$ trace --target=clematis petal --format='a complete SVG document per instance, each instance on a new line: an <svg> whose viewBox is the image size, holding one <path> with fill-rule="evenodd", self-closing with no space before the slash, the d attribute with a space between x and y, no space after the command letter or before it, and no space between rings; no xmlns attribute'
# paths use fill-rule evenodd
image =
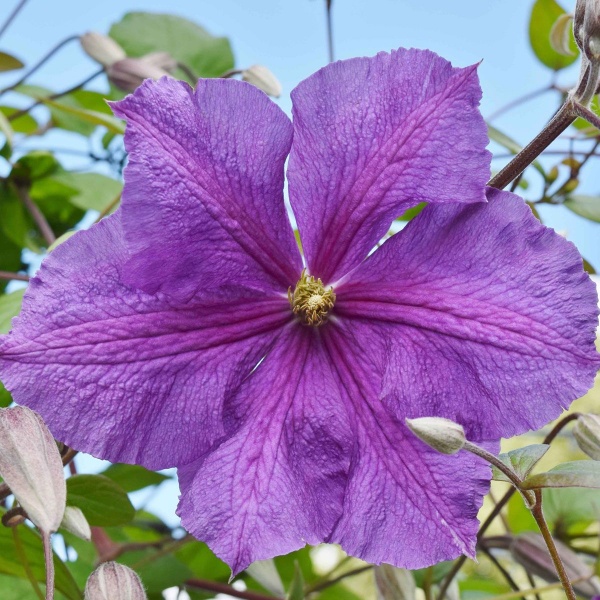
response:
<svg viewBox="0 0 600 600"><path fill-rule="evenodd" d="M298 223L310 273L330 284L359 264L387 231L392 221L410 207L422 202L441 203L468 203L485 201L485 183L489 177L490 153L485 150L488 141L486 124L477 109L481 94L475 66L464 69L452 68L450 63L430 51L400 49L391 53L381 53L372 58L359 58L334 63L322 69L303 82L292 92L294 124L294 136L288 172L290 199Z"/></svg>
<svg viewBox="0 0 600 600"><path fill-rule="evenodd" d="M356 444L345 494L342 513L328 541L340 544L347 553L374 564L388 563L398 567L412 569L420 568L464 554L473 558L475 554L476 534L478 529L477 512L489 487L490 468L484 461L464 451L450 456L438 453L416 438L401 421L394 416L379 399L379 381L371 377L363 347L353 346L339 324L330 328L323 337L326 350L337 371L349 411L353 412L354 437ZM497 444L487 442L486 446L495 451Z"/></svg>
<svg viewBox="0 0 600 600"><path fill-rule="evenodd" d="M471 439L506 437L541 427L591 387L599 362L594 343L598 312L595 286L582 269L582 261L574 246L538 222L521 199L509 193L489 189L489 203L469 206L430 206L366 260L337 289L336 314L341 321L348 321L345 331L354 345L369 349L370 377L379 380L378 396L400 418L436 415L460 422Z"/></svg>
<svg viewBox="0 0 600 600"><path fill-rule="evenodd" d="M121 268L128 258L118 213L87 231L78 233L50 253L25 295L22 311L9 335L0 337L0 377L17 402L39 411L56 437L75 448L109 460L140 463L151 468L162 468L195 459L223 434L221 412L224 395L250 373L275 337L274 331L289 318L289 306L286 298L258 295L242 297L238 290L228 299L224 295L218 304L184 303L161 294L151 296L121 283Z"/></svg>
<svg viewBox="0 0 600 600"><path fill-rule="evenodd" d="M179 478L182 494L178 512L186 529L207 543L237 573L254 561L284 554L310 543L315 544L325 540L340 515L347 473L354 442L348 416L340 395L338 383L318 338L310 329L295 325L285 330L270 354L227 404L231 434L204 459L179 469Z"/></svg>
<svg viewBox="0 0 600 600"><path fill-rule="evenodd" d="M374 387L362 376L361 358L332 327L320 333L294 325L286 330L263 362L226 404L230 434L204 458L178 469L182 494L178 512L186 529L204 541L237 573L251 562L289 552L309 543L336 542L355 556L374 562L385 561L401 567L417 568L464 553L473 554L477 524L476 515L491 474L485 463L468 454L444 457L429 449L379 403ZM419 547L415 552L414 539L419 539Z"/></svg>
<svg viewBox="0 0 600 600"><path fill-rule="evenodd" d="M185 82L164 78L158 81L147 81L131 95L113 105L114 113L128 120L124 143L129 154L122 204L124 232L131 255L125 281L150 293L158 291L184 298L225 285L248 285L256 288L285 290L295 283L301 268L301 259L287 215L283 198L284 164L291 144L292 128L288 118L263 92L244 82L220 79L200 80L194 92Z"/></svg>

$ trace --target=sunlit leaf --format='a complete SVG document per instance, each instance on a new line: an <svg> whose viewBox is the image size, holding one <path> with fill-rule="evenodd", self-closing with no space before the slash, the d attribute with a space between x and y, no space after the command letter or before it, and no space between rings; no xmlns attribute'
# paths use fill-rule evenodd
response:
<svg viewBox="0 0 600 600"><path fill-rule="evenodd" d="M159 484L168 479L167 475L148 470L141 466L125 464L112 464L101 474L118 484L125 492L129 493L150 486Z"/></svg>
<svg viewBox="0 0 600 600"><path fill-rule="evenodd" d="M25 66L19 59L12 55L5 52L0 52L0 72L4 72L21 69Z"/></svg>
<svg viewBox="0 0 600 600"><path fill-rule="evenodd" d="M500 454L498 458L514 472L519 479L525 479L529 474L535 465L544 455L549 450L549 445L545 444L535 444L513 450L504 454ZM507 476L494 466L492 468L493 476L492 478L498 481L510 481Z"/></svg>
<svg viewBox="0 0 600 600"><path fill-rule="evenodd" d="M534 53L540 62L546 66L554 70L558 70L566 67L572 64L577 58L578 50L573 38L572 33L569 47L574 55L568 56L558 52L552 47L551 40L551 33L556 21L563 17L566 12L555 0L536 0L532 9L529 26L529 37L531 46Z"/></svg>
<svg viewBox="0 0 600 600"><path fill-rule="evenodd" d="M600 222L600 197L596 196L582 195L576 194L578 195L572 195L564 202L564 206L571 210L573 212L585 218L596 222Z"/></svg>
<svg viewBox="0 0 600 600"><path fill-rule="evenodd" d="M102 213L105 210L120 197L121 191L123 186L121 182L101 174L95 173L85 173L67 172L65 171L55 175L54 179L74 189L74 194L71 195L70 202L76 206L84 210L95 210Z"/></svg>
<svg viewBox="0 0 600 600"><path fill-rule="evenodd" d="M594 489L560 488L549 488L544 490L543 495L544 514L551 528L559 528L564 531L575 526L581 530L585 529L588 525L600 519L600 494Z"/></svg>
<svg viewBox="0 0 600 600"><path fill-rule="evenodd" d="M21 289L8 294L0 295L0 333L7 333L11 327L12 319L20 312L22 300L25 290Z"/></svg>
<svg viewBox="0 0 600 600"><path fill-rule="evenodd" d="M15 133L12 127L10 122L7 118L4 112L0 111L0 131L5 137L8 144L12 146L14 134Z"/></svg>
<svg viewBox="0 0 600 600"><path fill-rule="evenodd" d="M531 476L523 482L523 489L552 488L577 487L592 488L600 488L600 461L586 460L569 462L558 465L549 471Z"/></svg>
<svg viewBox="0 0 600 600"><path fill-rule="evenodd" d="M29 114L25 113L9 122L14 133L19 133L30 134L36 131L39 126L36 120ZM20 110L14 107L4 106L0 106L0 111L6 118L11 116Z"/></svg>
<svg viewBox="0 0 600 600"><path fill-rule="evenodd" d="M213 36L200 26L186 19L174 15L139 12L132 12L125 15L122 20L111 27L109 35L122 46L128 56L139 57L156 51L167 52L177 61L187 66L199 77L216 77L233 68L234 62L230 44L227 38Z"/></svg>

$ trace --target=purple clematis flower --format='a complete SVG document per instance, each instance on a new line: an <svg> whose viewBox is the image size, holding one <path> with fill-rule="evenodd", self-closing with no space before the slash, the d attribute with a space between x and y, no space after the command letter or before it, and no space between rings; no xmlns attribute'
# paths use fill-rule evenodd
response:
<svg viewBox="0 0 600 600"><path fill-rule="evenodd" d="M301 83L292 93L294 124L263 93L244 82L202 79L194 90L177 80L146 81L135 93L113 106L116 114L128 120L125 142L129 155L122 206L118 212L56 248L32 281L13 331L0 342L0 376L17 400L41 413L56 436L76 448L110 460L140 463L152 469L178 466L182 493L179 510L184 525L238 572L249 563L323 541L340 543L347 552L371 562L415 568L474 552L478 510L490 476L489 467L471 455L439 456L406 429L405 417L442 416L461 423L472 440L486 442L542 426L591 386L598 363L594 347L597 295L574 246L540 224L518 196L484 187L489 174L486 127L477 109L481 94L475 68L458 69L429 51L403 50L331 64ZM371 253L397 216L422 201L429 205L401 231ZM283 203L284 163L289 153L289 195L305 251L304 265Z"/></svg>

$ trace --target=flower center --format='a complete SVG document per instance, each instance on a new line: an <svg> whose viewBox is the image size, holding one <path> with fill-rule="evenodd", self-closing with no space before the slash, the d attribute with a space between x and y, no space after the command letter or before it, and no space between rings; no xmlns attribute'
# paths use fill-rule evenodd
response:
<svg viewBox="0 0 600 600"><path fill-rule="evenodd" d="M305 324L311 326L321 326L326 320L327 316L333 307L335 302L336 296L331 287L326 290L321 280L312 276L306 274L305 268L292 294L291 286L288 291L288 297L294 314L300 317L301 321Z"/></svg>

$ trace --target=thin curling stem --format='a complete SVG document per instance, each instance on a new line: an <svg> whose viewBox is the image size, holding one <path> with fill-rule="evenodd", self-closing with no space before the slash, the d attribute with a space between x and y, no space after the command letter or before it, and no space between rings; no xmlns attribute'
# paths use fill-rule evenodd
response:
<svg viewBox="0 0 600 600"><path fill-rule="evenodd" d="M15 83L4 89L0 90L0 95L12 90L13 90L20 85L27 79L35 73L55 54L66 45L72 41L79 39L79 36L69 36L60 42L49 51Z"/></svg>
<svg viewBox="0 0 600 600"><path fill-rule="evenodd" d="M275 600L275 597L271 596L267 596L250 591L243 591L237 590L231 586L218 582L200 579L190 579L185 582L185 586L192 588L210 592L214 592L220 594L226 594L230 596L244 600Z"/></svg>
<svg viewBox="0 0 600 600"><path fill-rule="evenodd" d="M28 113L34 108L43 104L47 100L55 100L78 90L96 78L104 72L104 68L99 70L78 84L64 91L49 95L49 96L39 100L25 109L20 110L7 117L7 121L12 121Z"/></svg>
<svg viewBox="0 0 600 600"><path fill-rule="evenodd" d="M21 0L17 5L13 11L8 17L0 29L0 36L2 36L23 7L26 4L27 0Z"/></svg>
<svg viewBox="0 0 600 600"><path fill-rule="evenodd" d="M56 237L42 212L39 208L33 201L25 188L17 186L17 195L34 221L44 240L48 246L52 245L56 240Z"/></svg>
<svg viewBox="0 0 600 600"><path fill-rule="evenodd" d="M330 63L334 61L334 51L333 38L332 15L332 0L326 0L326 12L327 28L328 50L328 55Z"/></svg>
<svg viewBox="0 0 600 600"><path fill-rule="evenodd" d="M534 490L535 498L535 503L531 510L532 515L536 521L545 542L566 595L569 600L577 600L576 596L563 563L544 517L542 507L542 493L540 489Z"/></svg>

